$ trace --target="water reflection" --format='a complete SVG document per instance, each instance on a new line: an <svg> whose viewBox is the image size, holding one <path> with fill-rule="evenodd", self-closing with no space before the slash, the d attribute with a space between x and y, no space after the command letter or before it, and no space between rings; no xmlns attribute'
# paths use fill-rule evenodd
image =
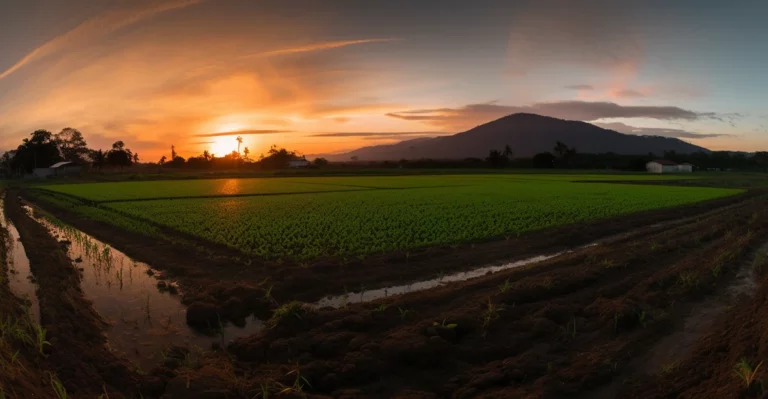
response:
<svg viewBox="0 0 768 399"><path fill-rule="evenodd" d="M451 274L409 284L389 287L367 291L363 290L333 297L327 297L315 303L316 307L329 307L340 308L355 303L363 303L390 296L410 293L434 288L446 283L462 281L505 270L524 266L543 261L562 255L572 251L565 251L547 255L542 255L500 265L482 267L468 271Z"/></svg>
<svg viewBox="0 0 768 399"><path fill-rule="evenodd" d="M133 361L143 368L153 367L162 359L163 351L172 345L198 347L206 350L215 344L223 346L238 337L254 334L263 328L263 322L252 317L247 320L244 328L228 324L213 326L212 330L204 333L193 329L186 324L186 307L181 303L175 284L171 282L160 282L147 264L133 260L121 252L78 230L66 225L55 225L46 219L37 219L55 237L67 246L67 253L81 272L81 288L98 313L110 323L107 333L110 347L119 354ZM32 209L27 206L27 212L32 216Z"/></svg>
<svg viewBox="0 0 768 399"><path fill-rule="evenodd" d="M6 264L8 271L9 284L12 292L18 297L24 299L27 306L28 313L32 321L39 323L40 319L40 311L39 302L36 293L37 288L33 274L31 273L29 260L17 229L9 219L7 219L4 213L4 208L0 205L0 223L7 232L5 245L7 250L6 255ZM0 197L0 203L4 203L3 199Z"/></svg>

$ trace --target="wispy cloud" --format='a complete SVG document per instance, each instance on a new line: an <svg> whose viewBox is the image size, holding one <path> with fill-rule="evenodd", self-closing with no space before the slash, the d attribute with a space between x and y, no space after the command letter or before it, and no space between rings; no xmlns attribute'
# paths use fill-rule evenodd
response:
<svg viewBox="0 0 768 399"><path fill-rule="evenodd" d="M714 134L698 133L682 129L670 128L661 128L639 127L631 126L620 122L602 123L597 122L592 124L594 124L600 127L616 131L621 133L639 135L661 136L678 138L693 139L702 139L722 137L733 137L733 135L727 134Z"/></svg>
<svg viewBox="0 0 768 399"><path fill-rule="evenodd" d="M721 119L720 115L710 112L698 112L674 106L630 106L607 102L564 101L560 102L545 102L522 106L510 106L493 103L471 104L462 107L452 108L418 109L385 114L393 118L410 121L420 121L449 129L464 129L514 113L530 113L571 120L592 121L605 118L646 118L662 120L683 120L690 121L706 119Z"/></svg>
<svg viewBox="0 0 768 399"><path fill-rule="evenodd" d="M427 136L429 135L434 136L443 135L446 133L438 132L334 132L330 133L322 133L310 135L313 137L398 137L417 136Z"/></svg>
<svg viewBox="0 0 768 399"><path fill-rule="evenodd" d="M250 135L263 135L272 134L287 133L291 133L294 131L284 130L242 130L238 131L234 131L213 133L196 134L195 137L218 137L227 136Z"/></svg>
<svg viewBox="0 0 768 399"><path fill-rule="evenodd" d="M339 48L348 46L373 43L389 42L399 40L395 38L373 38L371 39L348 40L342 41L331 41L327 42L310 44L302 46L275 50L259 53L258 56L269 56L289 54L309 52Z"/></svg>
<svg viewBox="0 0 768 399"><path fill-rule="evenodd" d="M143 7L136 7L128 9L115 9L89 19L69 31L50 40L35 49L0 74L0 79L3 79L29 63L62 51L68 47L77 46L88 40L105 35L134 24L160 13L200 3L206 0L173 0L171 1L155 1Z"/></svg>
<svg viewBox="0 0 768 399"><path fill-rule="evenodd" d="M594 90L594 88L592 85L584 84L575 84L577 85L572 85L564 86L565 89L572 90Z"/></svg>

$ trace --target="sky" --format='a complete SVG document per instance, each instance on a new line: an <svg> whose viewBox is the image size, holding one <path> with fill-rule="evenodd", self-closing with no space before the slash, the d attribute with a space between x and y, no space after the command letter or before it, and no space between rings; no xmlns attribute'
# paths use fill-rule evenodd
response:
<svg viewBox="0 0 768 399"><path fill-rule="evenodd" d="M237 135L255 158L275 144L307 154L331 153L418 137L454 134L514 112L529 112L567 119L584 120L622 133L673 136L714 150L768 151L768 33L766 1L708 1L439 0L0 0L0 150L13 149L36 128L57 132L66 127L80 129L91 147L106 149L120 139L145 161L156 161L174 146L181 156L194 156L208 150L220 156L237 148Z"/></svg>

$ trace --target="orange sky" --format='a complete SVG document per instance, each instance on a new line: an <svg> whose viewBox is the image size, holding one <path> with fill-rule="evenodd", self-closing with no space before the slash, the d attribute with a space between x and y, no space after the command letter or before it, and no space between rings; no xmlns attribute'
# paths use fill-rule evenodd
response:
<svg viewBox="0 0 768 399"><path fill-rule="evenodd" d="M733 110L710 94L713 88L699 84L706 79L676 72L682 69L667 64L665 73L658 72L658 52L650 35L616 28L624 25L619 8L609 15L570 12L567 8L529 6L498 12L507 2L487 1L472 9L448 10L438 17L428 7L405 2L327 2L287 1L285 6L241 0L73 0L82 7L65 7L51 0L32 0L0 18L0 36L20 39L0 41L0 145L8 150L37 127L57 131L68 126L80 129L92 147L108 148L112 141L121 139L147 162L169 155L172 144L182 156L196 155L207 149L219 155L237 148L236 135L241 135L255 158L275 143L308 154L337 151L417 137L453 133L519 110L598 121L636 133L660 132L713 148L749 149L766 144L762 124L749 103ZM458 22L474 23L469 30L461 31ZM605 103L619 104L620 112L606 108Z"/></svg>

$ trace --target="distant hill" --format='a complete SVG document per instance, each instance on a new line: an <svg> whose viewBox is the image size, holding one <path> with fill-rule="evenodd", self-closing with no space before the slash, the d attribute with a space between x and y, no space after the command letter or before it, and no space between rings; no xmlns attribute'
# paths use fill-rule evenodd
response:
<svg viewBox="0 0 768 399"><path fill-rule="evenodd" d="M516 157L531 157L537 153L551 151L557 141L562 141L570 147L575 147L578 153L612 153L632 155L645 155L649 153L661 155L666 151L674 151L685 154L696 152L710 153L708 149L688 143L679 139L656 136L642 136L623 134L584 122L564 120L532 114L517 113L507 116L455 135L432 138L421 138L403 141L395 144L365 147L345 153L328 155L329 160L348 160L354 156L361 160L444 159L485 158L491 149L503 150L508 143Z"/></svg>

